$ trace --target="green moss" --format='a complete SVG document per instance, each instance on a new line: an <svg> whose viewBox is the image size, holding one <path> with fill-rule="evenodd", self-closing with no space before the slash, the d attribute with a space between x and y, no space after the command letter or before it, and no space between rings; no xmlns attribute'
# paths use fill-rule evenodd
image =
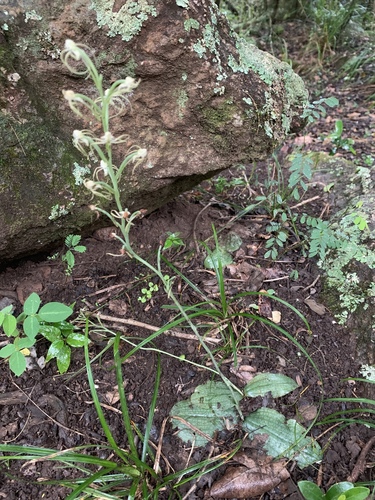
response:
<svg viewBox="0 0 375 500"><path fill-rule="evenodd" d="M78 198L82 190L75 185L72 170L74 162L78 160L78 155L72 145L66 144L55 136L53 132L54 126L49 122L32 117L23 123L16 122L9 116L0 113L0 136L3 146L0 161L0 191L2 195L2 202L7 199L7 207L4 211L0 206L1 213L9 213L9 206L13 206L13 217L17 219L17 213L26 210L35 221L43 221L51 214L51 195L56 194L55 203L63 205ZM45 196L47 191L50 196ZM20 220L25 216L21 215Z"/></svg>
<svg viewBox="0 0 375 500"><path fill-rule="evenodd" d="M227 154L231 147L231 140L233 128L233 122L238 120L238 117L241 117L241 112L232 100L226 100L215 106L211 106L199 107L197 111L198 111L200 117L200 121L203 128L212 134L212 139L217 151Z"/></svg>
<svg viewBox="0 0 375 500"><path fill-rule="evenodd" d="M229 128L231 122L238 111L237 107L230 101L226 101L216 107L209 107L209 106L200 108L200 112L203 119L203 125L205 129L212 133L222 133L228 126Z"/></svg>
<svg viewBox="0 0 375 500"><path fill-rule="evenodd" d="M123 41L129 41L141 31L144 22L148 20L149 16L157 17L157 12L155 6L157 0L146 0L128 1L116 12L112 11L116 0L91 0L91 8L96 12L97 18L97 22L100 27L106 26L108 29L108 36L113 37L117 35L121 35Z"/></svg>

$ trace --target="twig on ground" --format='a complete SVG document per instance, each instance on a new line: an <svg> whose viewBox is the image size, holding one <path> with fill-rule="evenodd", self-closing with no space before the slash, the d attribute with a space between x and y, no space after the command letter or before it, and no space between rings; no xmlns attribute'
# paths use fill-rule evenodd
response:
<svg viewBox="0 0 375 500"><path fill-rule="evenodd" d="M309 203L318 199L320 199L320 196L318 195L303 201L289 208L292 210Z"/></svg>
<svg viewBox="0 0 375 500"><path fill-rule="evenodd" d="M147 329L156 332L161 328L138 321L137 320L121 318L104 315L98 313L93 316L100 320L107 321L129 325ZM184 339L191 340L199 340L196 336L192 334L188 334L172 330L166 330L164 333L172 336ZM218 339L209 337L205 337L205 341L208 343L212 343L216 344L221 342L221 339Z"/></svg>
<svg viewBox="0 0 375 500"><path fill-rule="evenodd" d="M375 436L373 436L367 443L363 448L353 469L351 474L348 476L347 481L354 483L357 481L360 475L364 471L365 467L365 462L367 454L369 453L371 449L375 444Z"/></svg>

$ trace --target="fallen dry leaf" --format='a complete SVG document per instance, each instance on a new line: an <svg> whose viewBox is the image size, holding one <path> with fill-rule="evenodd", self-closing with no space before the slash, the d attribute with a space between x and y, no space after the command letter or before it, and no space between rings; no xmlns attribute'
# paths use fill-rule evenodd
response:
<svg viewBox="0 0 375 500"><path fill-rule="evenodd" d="M324 315L326 311L326 309L324 305L317 303L314 299L308 298L304 300L304 303L313 311L319 315Z"/></svg>
<svg viewBox="0 0 375 500"><path fill-rule="evenodd" d="M289 473L285 467L286 459L274 460L270 457L261 456L249 457L243 453L239 453L233 458L244 465L228 467L224 475L221 479L214 483L211 489L210 494L212 498L243 499L257 497L272 489L289 478Z"/></svg>

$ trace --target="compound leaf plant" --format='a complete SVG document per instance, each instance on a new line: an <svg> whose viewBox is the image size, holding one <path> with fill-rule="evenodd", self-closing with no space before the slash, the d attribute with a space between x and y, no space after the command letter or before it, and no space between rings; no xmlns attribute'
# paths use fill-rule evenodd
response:
<svg viewBox="0 0 375 500"><path fill-rule="evenodd" d="M55 357L60 374L65 373L70 365L71 347L82 347L85 343L85 336L74 331L74 326L66 320L73 314L73 308L59 302L50 302L41 307L41 300L38 294L33 292L26 300L23 306L23 311L17 317L13 315L12 305L6 307L0 313L0 324L6 336L14 341L0 349L0 357L8 360L10 369L16 376L20 376L26 369L27 365L26 358L30 355L31 349L36 343L38 333L51 342L46 358L46 363Z"/></svg>

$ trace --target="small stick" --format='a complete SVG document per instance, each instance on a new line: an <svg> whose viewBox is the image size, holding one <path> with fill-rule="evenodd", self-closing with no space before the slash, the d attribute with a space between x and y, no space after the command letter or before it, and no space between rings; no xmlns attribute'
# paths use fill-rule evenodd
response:
<svg viewBox="0 0 375 500"><path fill-rule="evenodd" d="M375 436L373 436L367 443L363 448L355 465L352 471L352 472L347 479L347 481L354 483L357 481L361 473L363 473L365 467L365 463L366 457L369 452L371 449L375 444Z"/></svg>
<svg viewBox="0 0 375 500"><path fill-rule="evenodd" d="M294 209L309 203L318 199L320 199L320 196L318 195L303 201L291 207L290 208L290 209Z"/></svg>
<svg viewBox="0 0 375 500"><path fill-rule="evenodd" d="M98 314L93 315L100 320L115 322L128 325L135 326L147 329L153 331L158 331L161 327L156 327L136 320L130 319L121 318L104 315L98 313ZM164 331L164 333L180 338L191 340L199 340L196 336L192 334L187 334L171 330ZM221 342L221 339L217 339L209 337L206 337L204 341L209 342L216 344Z"/></svg>

